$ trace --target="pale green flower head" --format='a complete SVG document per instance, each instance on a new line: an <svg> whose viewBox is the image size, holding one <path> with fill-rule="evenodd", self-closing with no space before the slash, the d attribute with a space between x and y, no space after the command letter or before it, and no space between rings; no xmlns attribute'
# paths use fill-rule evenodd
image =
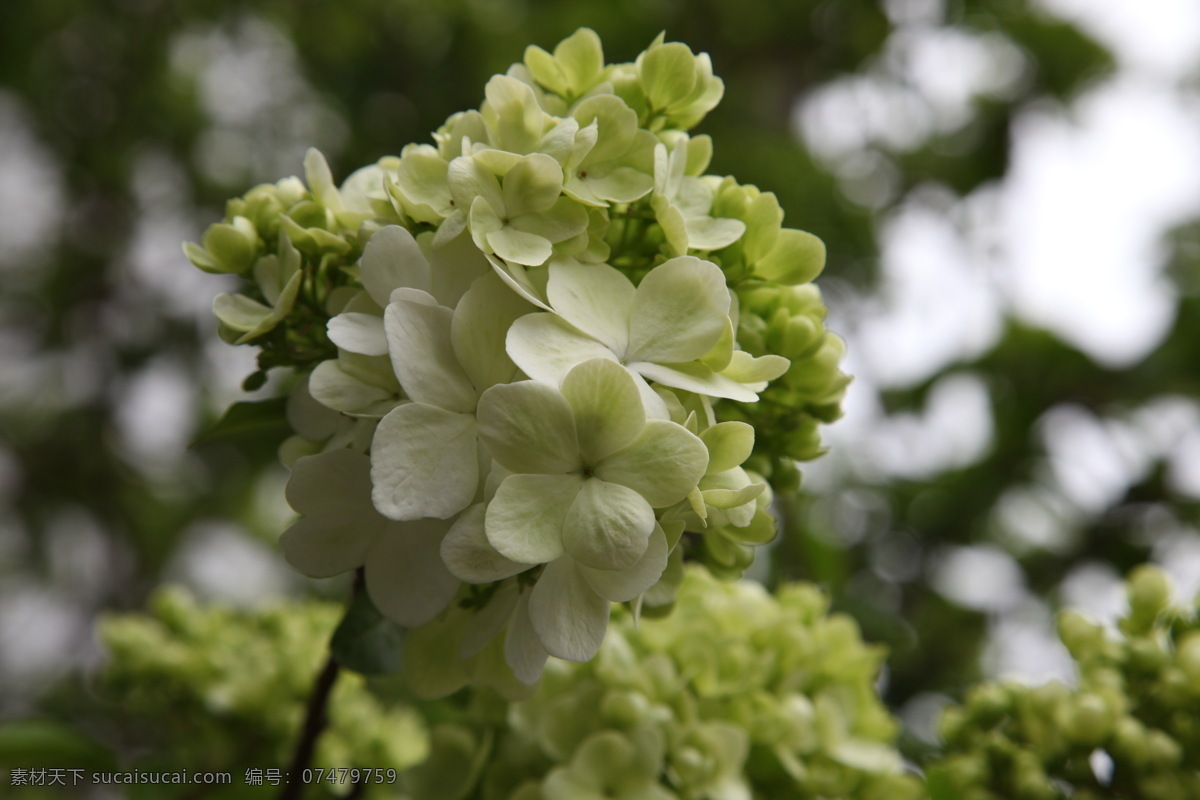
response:
<svg viewBox="0 0 1200 800"><path fill-rule="evenodd" d="M649 272L636 288L624 274L607 265L551 264L546 293L553 313L533 314L516 322L508 335L507 350L526 375L548 383L558 383L569 370L586 359L599 358L623 364L635 377L650 414L667 417L661 399L650 390L647 380L698 394L753 402L758 398L751 388L715 370L701 360L730 333L730 295L721 270L714 264L688 255L666 261Z"/></svg>
<svg viewBox="0 0 1200 800"><path fill-rule="evenodd" d="M522 298L507 290L496 275L489 273L477 279L453 310L441 305L427 292L406 288L394 290L384 316L386 347L397 379L411 402L397 407L380 421L371 448L374 505L386 516L398 520L414 520L429 517L448 519L475 501L479 484L481 459L475 413L481 393L493 385L511 380L517 369L503 350L504 335L514 320L531 309Z"/></svg>
<svg viewBox="0 0 1200 800"><path fill-rule="evenodd" d="M673 800L678 796L659 784L658 775L661 765L663 746L661 734L653 728L644 728L626 735L613 731L602 731L587 739L574 754L569 764L550 771L541 788L541 796L547 800Z"/></svg>
<svg viewBox="0 0 1200 800"><path fill-rule="evenodd" d="M486 161L486 150L475 156L462 156L451 162L448 172L450 191L457 207L468 212L467 223L476 246L485 254L494 254L504 260L527 266L540 266L550 258L556 244L572 239L587 230L589 219L586 209L574 200L562 195L563 173L561 165L551 156L536 153L517 159L488 159L502 170L497 174Z"/></svg>
<svg viewBox="0 0 1200 800"><path fill-rule="evenodd" d="M543 111L533 87L517 78L506 75L495 75L488 83L485 90L486 98L479 111L488 134L485 144L500 150L522 155L535 152L545 134L554 125L554 119Z"/></svg>
<svg viewBox="0 0 1200 800"><path fill-rule="evenodd" d="M457 590L458 580L447 571L440 557L440 545L450 525L440 520L393 522L377 512L371 500L370 462L366 456L348 449L336 449L298 460L287 485L287 501L303 518L286 529L279 543L288 562L301 573L313 578L326 578L365 566L366 587L373 603L381 612L402 625L415 626L428 622L445 608Z"/></svg>
<svg viewBox="0 0 1200 800"><path fill-rule="evenodd" d="M395 177L388 180L386 186L389 195L414 222L437 224L454 212L454 205L447 180L448 162L435 147L427 144L411 144L404 147L396 169Z"/></svg>
<svg viewBox="0 0 1200 800"><path fill-rule="evenodd" d="M648 108L648 125L653 131L668 128L687 130L694 126L719 103L724 93L724 83L713 75L711 61L707 53L693 54L688 46L679 42L664 43L661 35L635 61L637 78Z"/></svg>
<svg viewBox="0 0 1200 800"><path fill-rule="evenodd" d="M638 128L637 113L613 94L598 94L583 100L574 108L572 115L583 128L595 124L597 129L595 145L567 164L565 190L568 195L588 205L604 207L611 203L631 203L650 193L654 186L654 149L658 139L651 132Z"/></svg>
<svg viewBox="0 0 1200 800"><path fill-rule="evenodd" d="M736 242L746 230L746 224L739 219L712 216L715 187L713 182L686 174L689 158L689 149L686 142L678 141L669 151L664 143L657 144L654 151L654 193L652 199L652 207L673 255L683 255L690 250L709 251L720 250Z"/></svg>
<svg viewBox="0 0 1200 800"><path fill-rule="evenodd" d="M637 386L626 370L608 360L594 359L572 368L563 380L561 390L535 380L495 386L481 397L478 412L481 438L496 461L514 474L503 481L487 510L486 537L499 552L515 561L531 564L546 563L569 554L583 565L600 570L621 570L633 566L645 552L656 523L653 508L674 505L696 486L707 465L707 451L700 440L681 426L664 420L647 419Z"/></svg>
<svg viewBox="0 0 1200 800"><path fill-rule="evenodd" d="M524 54L524 63L530 74L541 86L569 101L582 97L605 78L607 72L600 37L590 28L582 28L556 45L552 54L535 45L527 47Z"/></svg>

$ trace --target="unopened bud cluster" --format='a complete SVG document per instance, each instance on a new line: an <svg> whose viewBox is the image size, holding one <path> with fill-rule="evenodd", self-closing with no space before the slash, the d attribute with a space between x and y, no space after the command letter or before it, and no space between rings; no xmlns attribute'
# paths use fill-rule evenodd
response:
<svg viewBox="0 0 1200 800"><path fill-rule="evenodd" d="M1170 582L1160 570L1144 565L1133 572L1127 581L1128 613L1121 621L1119 637L1072 611L1059 618L1059 635L1078 666L1078 687L1055 682L1038 687L989 684L972 690L961 707L950 708L940 723L947 754L928 769L932 796L973 800L1037 800L1125 798L1144 800L1187 800L1200 797L1200 626L1195 609L1172 606Z"/></svg>
<svg viewBox="0 0 1200 800"><path fill-rule="evenodd" d="M140 743L158 760L142 760L139 765L168 771L203 768L261 768L288 763L312 688L313 676L327 656L328 634L340 614L337 606L327 603L290 604L256 612L201 606L183 590L167 589L154 596L148 614L111 615L100 621L99 630L107 661L95 687L99 699L112 705L126 730L146 729L156 739ZM413 708L387 707L368 691L364 677L347 673L335 684L328 708L328 726L317 744L314 767L381 767L400 772L424 760L430 751L426 722Z"/></svg>
<svg viewBox="0 0 1200 800"><path fill-rule="evenodd" d="M905 771L893 743L898 727L881 703L875 687L883 653L863 643L856 625L847 616L827 614L827 599L811 585L790 585L773 597L755 583L723 584L699 567L687 568L673 614L635 624L629 612L618 613L596 658L585 664L553 662L533 696L490 716L482 704L457 723L446 723L434 737L432 762L478 765L436 785L437 792L413 794L414 800L454 800L466 797L559 800L608 797L671 800L686 798L840 798L844 800L917 800L925 797L921 779Z"/></svg>

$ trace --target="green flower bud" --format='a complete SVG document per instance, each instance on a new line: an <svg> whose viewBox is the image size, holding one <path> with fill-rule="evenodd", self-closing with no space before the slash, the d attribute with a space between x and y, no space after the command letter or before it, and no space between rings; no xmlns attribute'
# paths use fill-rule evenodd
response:
<svg viewBox="0 0 1200 800"><path fill-rule="evenodd" d="M1086 693L1078 696L1067 711L1063 726L1072 741L1090 747L1098 746L1108 737L1116 720L1110 708L1103 698L1095 694Z"/></svg>
<svg viewBox="0 0 1200 800"><path fill-rule="evenodd" d="M187 242L183 250L195 266L207 272L245 274L256 260L261 243L253 222L243 216L235 216L230 223L217 223L210 226L202 237L203 248Z"/></svg>
<svg viewBox="0 0 1200 800"><path fill-rule="evenodd" d="M1074 659L1081 661L1090 656L1099 653L1103 646L1105 639L1103 627L1093 623L1077 612L1071 611L1065 611L1059 617L1057 623L1058 632L1061 639Z"/></svg>
<svg viewBox="0 0 1200 800"><path fill-rule="evenodd" d="M1152 627L1155 620L1168 606L1172 592L1170 580L1160 569L1147 565L1137 568L1128 578L1126 589L1130 607L1130 614L1123 623L1123 630L1130 635L1145 632Z"/></svg>

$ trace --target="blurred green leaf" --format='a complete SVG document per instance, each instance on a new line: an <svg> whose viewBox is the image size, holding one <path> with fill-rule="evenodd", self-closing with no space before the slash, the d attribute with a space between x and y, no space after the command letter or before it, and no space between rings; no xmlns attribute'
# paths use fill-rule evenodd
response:
<svg viewBox="0 0 1200 800"><path fill-rule="evenodd" d="M367 675L394 673L400 669L403 649L404 629L396 623L383 616L375 606L366 591L358 591L347 610L346 614L333 635L331 647L335 658L342 667Z"/></svg>

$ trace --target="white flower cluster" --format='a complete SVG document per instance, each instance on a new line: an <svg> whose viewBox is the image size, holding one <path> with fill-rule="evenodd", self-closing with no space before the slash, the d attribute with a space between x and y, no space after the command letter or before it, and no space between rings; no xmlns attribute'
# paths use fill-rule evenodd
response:
<svg viewBox="0 0 1200 800"><path fill-rule="evenodd" d="M306 158L308 194L285 181L243 201L188 254L200 268L243 273L258 283L257 296L221 296L216 307L228 339L251 342L270 333L276 365L293 353L324 352L291 365L312 371L293 399L290 418L298 434L284 449L293 468L287 499L303 516L281 539L287 561L307 576L326 577L362 567L369 597L387 617L426 632L409 639L449 653L446 670L461 680L504 680L504 662L524 684L536 682L548 656L589 660L603 641L612 603L668 605L680 578L686 542L726 567L745 567L745 552L774 536L766 480L743 467L755 447L753 406L771 382L809 386L817 362L823 403L836 402L842 383L819 315L804 317L808 334L771 353L772 331L796 329L799 311L776 311L773 303L820 272L824 252L815 236L782 227L775 197L705 172L712 141L685 133L715 105L724 91L706 56L660 38L633 63L605 65L598 36L584 28L549 52L531 46L523 62L489 81L481 109L452 115L430 145L416 145L353 174L339 189L319 152ZM739 314L741 292L772 317ZM329 322L320 336L310 329L323 310ZM753 333L751 349L743 349L742 332Z"/></svg>

